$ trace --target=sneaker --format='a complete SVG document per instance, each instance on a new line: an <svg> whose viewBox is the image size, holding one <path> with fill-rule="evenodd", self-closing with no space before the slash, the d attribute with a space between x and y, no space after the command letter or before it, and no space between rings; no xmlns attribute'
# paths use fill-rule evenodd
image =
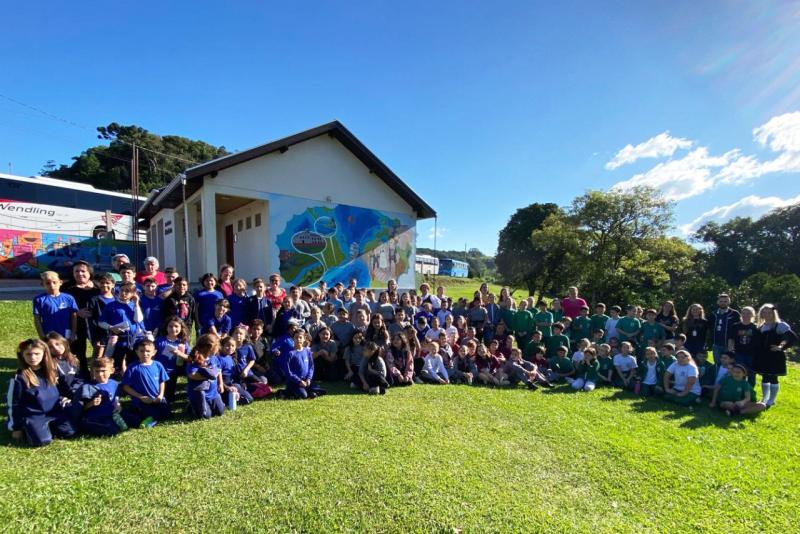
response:
<svg viewBox="0 0 800 534"><path fill-rule="evenodd" d="M349 386L351 390L352 389L359 389L357 385L353 382L351 382Z"/></svg>
<svg viewBox="0 0 800 534"><path fill-rule="evenodd" d="M420 378L415 376L413 379L413 382L416 384L423 384L423 382Z"/></svg>
<svg viewBox="0 0 800 534"><path fill-rule="evenodd" d="M530 391L535 391L539 389L537 385L532 382L529 382L527 385L528 389L532 390Z"/></svg>
<svg viewBox="0 0 800 534"><path fill-rule="evenodd" d="M374 395L378 394L379 392L379 388L375 387L371 387L373 388L369 388L369 394Z"/></svg>
<svg viewBox="0 0 800 534"><path fill-rule="evenodd" d="M140 428L144 429L145 428L151 428L157 424L157 421L152 417L146 417L140 424Z"/></svg>

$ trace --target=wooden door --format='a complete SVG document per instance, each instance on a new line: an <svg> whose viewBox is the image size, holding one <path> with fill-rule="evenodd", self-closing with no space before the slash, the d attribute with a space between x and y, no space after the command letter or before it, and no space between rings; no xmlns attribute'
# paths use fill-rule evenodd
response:
<svg viewBox="0 0 800 534"><path fill-rule="evenodd" d="M228 265L235 266L234 255L234 229L233 225L227 225L225 228L225 261Z"/></svg>

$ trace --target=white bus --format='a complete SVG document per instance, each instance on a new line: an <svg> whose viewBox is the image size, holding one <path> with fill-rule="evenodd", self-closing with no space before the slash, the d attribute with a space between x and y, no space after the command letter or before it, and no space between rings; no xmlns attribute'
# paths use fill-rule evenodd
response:
<svg viewBox="0 0 800 534"><path fill-rule="evenodd" d="M417 254L415 262L415 271L424 275L434 275L438 274L439 264L439 259L429 255L424 255Z"/></svg>
<svg viewBox="0 0 800 534"><path fill-rule="evenodd" d="M0 174L0 278L23 278L38 277L42 271L51 270L66 274L76 260L85 260L100 271L109 271L111 257L118 253L125 253L132 259L145 257L145 233L139 232L139 247L137 251L134 242L135 223L130 195L96 189L90 185L44 177L28 177ZM105 220L109 212L111 221Z"/></svg>

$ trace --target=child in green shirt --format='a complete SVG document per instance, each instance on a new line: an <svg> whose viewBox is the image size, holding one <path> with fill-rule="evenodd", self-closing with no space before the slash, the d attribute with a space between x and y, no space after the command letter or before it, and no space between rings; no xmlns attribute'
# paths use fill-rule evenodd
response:
<svg viewBox="0 0 800 534"><path fill-rule="evenodd" d="M541 332L543 339L552 336L552 328L554 321L553 314L547 310L547 303L543 300L539 300L537 304L538 311L534 316L534 323L537 330Z"/></svg>
<svg viewBox="0 0 800 534"><path fill-rule="evenodd" d="M599 303L595 305L595 313L591 317L591 327L593 332L597 330L601 330L605 331L606 326L609 316L605 314L606 306L604 303ZM602 341L605 342L605 337Z"/></svg>
<svg viewBox="0 0 800 534"><path fill-rule="evenodd" d="M737 414L746 415L757 413L766 409L766 404L755 401L755 392L752 386L747 382L747 369L741 364L733 364L728 373L715 388L711 402L709 406L713 408L718 405L729 415Z"/></svg>
<svg viewBox="0 0 800 534"><path fill-rule="evenodd" d="M574 390L590 392L594 390L599 378L599 363L596 357L596 353L594 348L588 347L583 352L583 360L578 364L574 381L570 384Z"/></svg>
<svg viewBox="0 0 800 534"><path fill-rule="evenodd" d="M573 343L578 342L583 339L592 339L592 323L589 314L589 310L588 306L581 306L580 315L573 320L571 327L571 339Z"/></svg>
<svg viewBox="0 0 800 534"><path fill-rule="evenodd" d="M562 333L564 330L564 325L561 323L555 323L552 328L554 334L545 339L546 352L548 359L556 356L558 347L569 347L570 341L568 337Z"/></svg>
<svg viewBox="0 0 800 534"><path fill-rule="evenodd" d="M662 385L665 368L658 358L658 353L654 347L646 347L644 351L644 360L639 364L637 374L637 379L634 391L643 396L648 397L663 393L663 389Z"/></svg>
<svg viewBox="0 0 800 534"><path fill-rule="evenodd" d="M524 348L530 340L530 336L534 329L534 316L528 309L528 304L527 300L521 300L518 309L514 315L512 328L515 333L515 337L518 347Z"/></svg>
<svg viewBox="0 0 800 534"><path fill-rule="evenodd" d="M596 383L597 386L602 385L613 385L613 374L615 370L612 357L611 356L611 347L607 344L602 344L597 347L598 375L598 380Z"/></svg>
<svg viewBox="0 0 800 534"><path fill-rule="evenodd" d="M565 346L559 346L556 350L556 356L549 360L550 373L547 378L550 383L567 381L569 383L573 382L575 374L575 370L571 361L567 354L568 348Z"/></svg>

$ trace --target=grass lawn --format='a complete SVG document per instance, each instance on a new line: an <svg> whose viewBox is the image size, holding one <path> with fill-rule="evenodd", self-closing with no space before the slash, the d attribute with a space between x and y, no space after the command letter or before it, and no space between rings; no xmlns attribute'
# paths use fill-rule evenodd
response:
<svg viewBox="0 0 800 534"><path fill-rule="evenodd" d="M9 445L9 432L0 432L4 450L0 464L0 530L13 532L93 530L116 531L319 531L342 530L393 531L596 531L794 531L800 523L800 371L793 363L776 407L755 419L734 421L703 406L692 411L606 389L578 394L563 388L540 392L457 386L417 386L389 391L385 397L370 397L338 387L331 395L312 401L262 401L206 423L177 419L148 430L132 430L114 438L59 441L41 450ZM29 303L1 303L2 388L16 365L12 355L18 341L32 333Z"/></svg>
<svg viewBox="0 0 800 534"><path fill-rule="evenodd" d="M459 298L464 297L471 301L475 292L482 282L472 278L457 278L445 276L436 276L436 278L428 277L427 282L431 285L433 294L436 290L436 286L441 285L445 286L447 295L456 300ZM489 283L489 291L499 296L501 285ZM526 291L522 290L517 290L514 294L516 301L528 295ZM418 273L416 275L416 288L426 280L423 276Z"/></svg>

